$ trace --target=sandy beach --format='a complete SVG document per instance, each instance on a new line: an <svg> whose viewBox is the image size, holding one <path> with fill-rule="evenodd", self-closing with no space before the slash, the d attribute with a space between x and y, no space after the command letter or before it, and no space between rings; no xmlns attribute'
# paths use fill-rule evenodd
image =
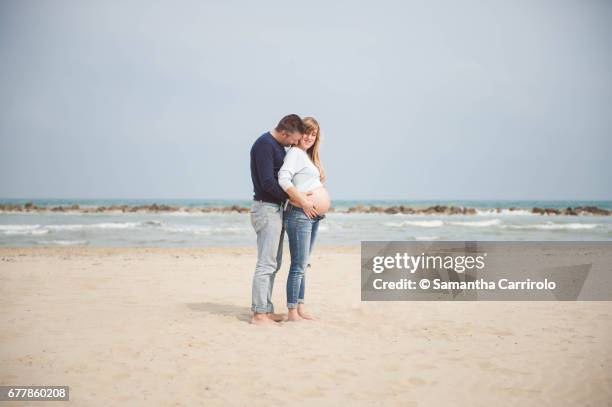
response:
<svg viewBox="0 0 612 407"><path fill-rule="evenodd" d="M612 302L360 302L360 247L317 247L314 251L307 282L306 304L319 320L260 327L249 325L251 280L255 259L255 248L207 249L58 247L54 248L0 248L0 307L3 324L0 334L0 385L70 385L70 404L78 406L303 405L365 405L437 406L441 405L500 406L603 406L612 404ZM285 312L285 286L289 256L287 252L274 289L276 311ZM33 406L58 405L62 402L30 402Z"/></svg>

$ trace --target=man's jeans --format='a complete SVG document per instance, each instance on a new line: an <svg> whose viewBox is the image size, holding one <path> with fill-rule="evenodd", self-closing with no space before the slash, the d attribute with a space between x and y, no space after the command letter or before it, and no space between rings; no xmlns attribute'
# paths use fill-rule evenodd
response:
<svg viewBox="0 0 612 407"><path fill-rule="evenodd" d="M290 309L296 308L298 303L304 303L305 283L305 268L309 266L308 262L317 234L319 223L326 215L322 215L312 218L308 218L302 209L289 204L285 212L284 222L289 240L291 259L291 263L287 283L287 307Z"/></svg>
<svg viewBox="0 0 612 407"><path fill-rule="evenodd" d="M250 213L251 223L257 235L257 262L252 284L252 311L258 313L274 312L274 308L271 300L274 281L277 271L281 268L284 232L282 207L276 204L259 201L253 201Z"/></svg>

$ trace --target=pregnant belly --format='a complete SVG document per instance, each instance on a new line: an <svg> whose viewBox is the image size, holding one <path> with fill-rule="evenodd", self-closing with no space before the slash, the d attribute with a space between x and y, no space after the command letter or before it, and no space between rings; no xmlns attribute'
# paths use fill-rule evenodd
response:
<svg viewBox="0 0 612 407"><path fill-rule="evenodd" d="M314 203L317 213L320 215L326 213L330 208L331 202L330 197L325 187L320 187L310 191L313 194L307 198Z"/></svg>

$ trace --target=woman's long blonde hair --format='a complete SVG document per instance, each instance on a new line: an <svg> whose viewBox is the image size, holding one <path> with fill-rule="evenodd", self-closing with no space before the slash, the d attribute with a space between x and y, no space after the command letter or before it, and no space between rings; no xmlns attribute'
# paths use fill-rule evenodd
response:
<svg viewBox="0 0 612 407"><path fill-rule="evenodd" d="M307 153L316 167L317 167L320 173L320 181L323 182L325 181L325 174L324 170L320 161L319 152L319 147L321 139L320 132L320 127L317 121L312 117L306 117L302 119L305 126L305 134L310 134L314 132L316 135L316 139L314 144L307 151Z"/></svg>

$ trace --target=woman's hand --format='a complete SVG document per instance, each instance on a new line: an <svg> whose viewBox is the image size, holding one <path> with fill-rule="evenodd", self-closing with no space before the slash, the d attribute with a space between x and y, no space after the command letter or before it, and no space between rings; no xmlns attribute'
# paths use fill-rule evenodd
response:
<svg viewBox="0 0 612 407"><path fill-rule="evenodd" d="M312 192L307 192L306 194L298 192L296 188L292 186L287 189L286 191L290 199L290 203L297 207L301 207L304 211L307 217L312 218L318 215L315 206L313 202L308 200L307 198L312 195Z"/></svg>
<svg viewBox="0 0 612 407"><path fill-rule="evenodd" d="M310 218L312 218L318 216L314 202L310 201L308 198L314 194L311 192L301 193L302 197L302 204L301 206L305 214Z"/></svg>
<svg viewBox="0 0 612 407"><path fill-rule="evenodd" d="M314 203L311 201L306 200L302 206L302 208L305 214L310 218L312 218L318 216Z"/></svg>
<svg viewBox="0 0 612 407"><path fill-rule="evenodd" d="M301 207L304 211L306 215L310 218L314 217L318 215L316 208L313 202L305 199L302 203L298 202L294 200L290 200L291 204L297 207Z"/></svg>

